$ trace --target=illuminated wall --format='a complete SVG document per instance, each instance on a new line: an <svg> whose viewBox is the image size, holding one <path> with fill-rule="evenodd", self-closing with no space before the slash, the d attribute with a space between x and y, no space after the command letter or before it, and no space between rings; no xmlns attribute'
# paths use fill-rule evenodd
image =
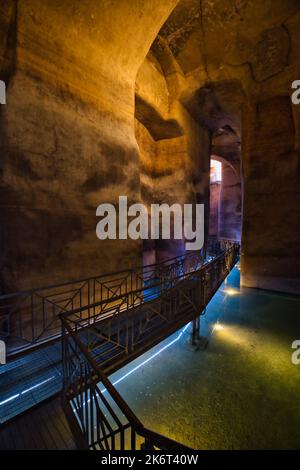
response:
<svg viewBox="0 0 300 470"><path fill-rule="evenodd" d="M7 83L7 104L0 109L1 191L1 289L5 292L114 270L141 262L144 248L140 241L98 241L95 234L97 206L102 202L116 203L119 195L126 194L131 202L150 201L155 194L156 200L205 203L207 231L209 218L209 167L212 135L219 129L230 125L237 135L243 133L243 222L241 272L243 285L300 293L299 210L299 164L300 108L292 105L290 98L292 80L298 79L300 31L299 27L300 9L298 0L273 0L246 2L195 0L124 0L110 2L58 0L8 0L0 3L0 79ZM171 244L158 249L162 258L176 252L178 247Z"/></svg>

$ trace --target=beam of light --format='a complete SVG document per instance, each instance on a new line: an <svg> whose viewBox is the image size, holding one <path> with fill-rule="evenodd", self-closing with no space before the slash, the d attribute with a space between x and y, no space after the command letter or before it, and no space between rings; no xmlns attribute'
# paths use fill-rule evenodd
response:
<svg viewBox="0 0 300 470"><path fill-rule="evenodd" d="M0 401L0 406L2 406L14 400L31 391L37 388L54 379L56 377L54 376L51 377L27 389L19 393L12 396L1 402Z"/></svg>
<svg viewBox="0 0 300 470"><path fill-rule="evenodd" d="M118 384L133 373L148 363L164 351L180 340L190 324L189 322L182 330L178 335L178 336L171 341L166 345L152 355L148 358L125 374L120 378L114 382L113 383L114 386Z"/></svg>
<svg viewBox="0 0 300 470"><path fill-rule="evenodd" d="M0 401L0 406L1 406L19 397L20 394L17 394L13 396L1 402Z"/></svg>
<svg viewBox="0 0 300 470"><path fill-rule="evenodd" d="M114 387L116 385L132 374L140 368L147 364L161 353L170 347L178 341L179 341L182 336L188 328L189 324L187 324L183 329L178 335L178 336L171 341L166 345L159 350L144 361L129 371L113 383ZM0 407L12 401L33 390L47 383L55 378L55 376L53 376L27 389L23 390L23 391L8 398L1 402L0 403ZM107 389L103 389L100 393L104 393ZM91 400L89 398L88 402Z"/></svg>
<svg viewBox="0 0 300 470"><path fill-rule="evenodd" d="M121 377L112 383L113 386L117 385L139 369L148 363L164 351L180 340L183 335L186 331L190 324L189 322L179 333L176 338L175 338L156 352L153 354L148 358L136 366L126 373ZM107 390L108 389L104 388L99 391L104 394ZM89 400L84 401L82 405L83 406L90 402L90 398ZM75 409L73 404L71 405L72 407L73 411L77 416L77 413Z"/></svg>
<svg viewBox="0 0 300 470"><path fill-rule="evenodd" d="M231 288L226 288L222 290L225 294L232 296L237 295L239 295L239 291Z"/></svg>
<svg viewBox="0 0 300 470"><path fill-rule="evenodd" d="M45 384L46 383L47 383L55 378L55 376L53 376L49 378L29 388L21 392L21 395L23 395Z"/></svg>
<svg viewBox="0 0 300 470"><path fill-rule="evenodd" d="M224 326L218 322L214 325L212 332L213 333L215 331L220 331L224 330Z"/></svg>

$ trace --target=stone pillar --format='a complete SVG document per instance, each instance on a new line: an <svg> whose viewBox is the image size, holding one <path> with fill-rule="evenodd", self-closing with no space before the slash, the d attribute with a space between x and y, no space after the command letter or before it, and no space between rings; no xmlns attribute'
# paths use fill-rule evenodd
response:
<svg viewBox="0 0 300 470"><path fill-rule="evenodd" d="M290 96L280 95L261 100L246 110L243 117L243 152L244 204L241 267L242 275L242 285L250 287L256 287L300 294L300 219L299 164L299 150L296 146L295 125Z"/></svg>

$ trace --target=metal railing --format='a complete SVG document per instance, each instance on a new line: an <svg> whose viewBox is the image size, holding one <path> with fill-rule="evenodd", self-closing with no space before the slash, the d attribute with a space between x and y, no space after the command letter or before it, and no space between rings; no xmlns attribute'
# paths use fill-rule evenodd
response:
<svg viewBox="0 0 300 470"><path fill-rule="evenodd" d="M195 270L202 266L206 257L205 253L196 253L192 252L186 255L180 256L158 264L121 271L114 273L96 276L78 280L0 296L0 338L6 342L8 357L23 353L52 340L56 340L61 335L61 327L59 319L59 315L66 312L81 312L82 319L90 318L95 319L95 315L110 315L114 309L117 314L124 307L122 296L135 292L134 304L146 301L157 281L165 283L175 275L182 274ZM214 245L209 252L214 256L220 252L221 247Z"/></svg>
<svg viewBox="0 0 300 470"><path fill-rule="evenodd" d="M144 428L142 424L116 390L107 377L107 373L111 372L156 344L189 322L193 322L193 339L199 335L199 316L238 259L239 249L238 244L231 244L210 261L197 267L197 261L187 269L179 263L180 269L171 268L167 277L164 271L160 272L160 278L156 271L151 286L155 291L155 295L147 295L148 285L101 301L81 309L76 309L72 312L66 312L61 315L63 339L63 367L64 371L63 402L64 409L79 447L91 449L120 450L141 448L178 449L186 447L165 437ZM92 309L88 314L85 309Z"/></svg>
<svg viewBox="0 0 300 470"><path fill-rule="evenodd" d="M63 360L64 368L63 407L68 419L79 449L102 450L134 450L138 448L151 449L179 450L188 448L166 437L147 429L143 425L121 396L101 369L91 357L84 345L80 342L71 328L62 317L63 327Z"/></svg>

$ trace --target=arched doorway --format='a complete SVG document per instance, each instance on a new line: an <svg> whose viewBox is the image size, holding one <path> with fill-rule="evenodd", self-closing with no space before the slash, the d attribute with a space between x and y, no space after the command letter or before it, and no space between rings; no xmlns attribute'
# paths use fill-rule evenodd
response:
<svg viewBox="0 0 300 470"><path fill-rule="evenodd" d="M240 171L232 166L227 159L213 155L211 156L210 187L210 206L209 229L209 236L213 238L231 240L241 242L242 209L241 178Z"/></svg>

